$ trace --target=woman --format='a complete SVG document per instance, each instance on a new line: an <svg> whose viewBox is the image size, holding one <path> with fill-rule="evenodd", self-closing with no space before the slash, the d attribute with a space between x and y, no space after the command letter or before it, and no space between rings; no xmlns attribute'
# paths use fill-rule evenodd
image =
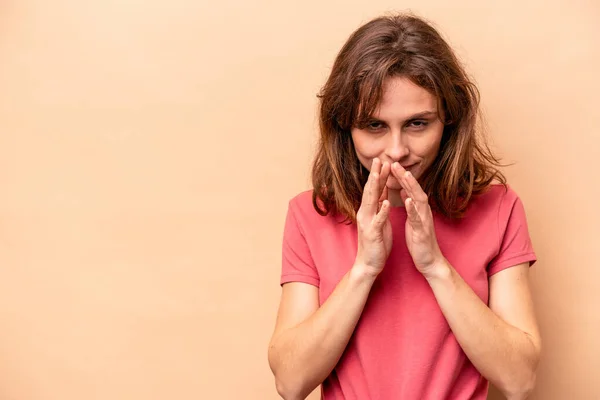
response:
<svg viewBox="0 0 600 400"><path fill-rule="evenodd" d="M303 399L321 383L323 399L485 399L490 381L510 399L524 399L533 388L541 344L528 285L528 269L536 260L528 232L524 208L516 193L507 185L494 156L477 133L478 93L450 48L433 27L415 16L401 15L374 19L353 33L337 57L330 76L320 95L320 144L313 168L313 189L291 199L284 231L281 302L269 350L269 360L279 394L286 399Z"/></svg>

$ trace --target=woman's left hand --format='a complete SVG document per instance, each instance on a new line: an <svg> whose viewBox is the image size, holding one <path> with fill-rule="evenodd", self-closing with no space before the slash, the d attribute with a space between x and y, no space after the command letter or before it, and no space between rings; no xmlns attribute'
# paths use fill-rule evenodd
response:
<svg viewBox="0 0 600 400"><path fill-rule="evenodd" d="M428 201L428 197L412 174L401 166L397 162L392 165L392 172L402 187L400 194L406 208L407 214L405 233L407 246L416 267L425 277L435 272L435 269L443 265L445 259L441 252L437 240L435 232L432 212Z"/></svg>

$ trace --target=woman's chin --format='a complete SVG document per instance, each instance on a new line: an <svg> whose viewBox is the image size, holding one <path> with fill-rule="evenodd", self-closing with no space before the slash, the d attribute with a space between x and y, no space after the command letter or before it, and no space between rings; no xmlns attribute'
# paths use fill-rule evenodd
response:
<svg viewBox="0 0 600 400"><path fill-rule="evenodd" d="M402 189L402 187L395 177L389 177L386 183L386 188L387 186L388 190L398 190Z"/></svg>

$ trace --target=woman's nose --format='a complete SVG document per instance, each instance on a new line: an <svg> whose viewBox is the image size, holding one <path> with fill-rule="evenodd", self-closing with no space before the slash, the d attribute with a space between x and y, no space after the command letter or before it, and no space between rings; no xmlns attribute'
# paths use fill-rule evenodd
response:
<svg viewBox="0 0 600 400"><path fill-rule="evenodd" d="M404 143L403 139L400 134L392 134L387 144L386 149L386 154L392 162L399 161L404 158L409 154L409 149L406 143Z"/></svg>

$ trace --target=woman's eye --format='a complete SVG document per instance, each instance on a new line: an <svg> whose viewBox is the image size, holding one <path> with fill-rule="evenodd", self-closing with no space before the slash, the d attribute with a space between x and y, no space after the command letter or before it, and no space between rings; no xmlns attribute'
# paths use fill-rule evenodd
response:
<svg viewBox="0 0 600 400"><path fill-rule="evenodd" d="M383 128L383 124L380 122L372 122L368 124L367 127L369 130L373 130L375 131Z"/></svg>
<svg viewBox="0 0 600 400"><path fill-rule="evenodd" d="M421 129L425 128L428 124L428 122L427 121L417 120L415 121L411 121L409 124L409 126L414 128Z"/></svg>

